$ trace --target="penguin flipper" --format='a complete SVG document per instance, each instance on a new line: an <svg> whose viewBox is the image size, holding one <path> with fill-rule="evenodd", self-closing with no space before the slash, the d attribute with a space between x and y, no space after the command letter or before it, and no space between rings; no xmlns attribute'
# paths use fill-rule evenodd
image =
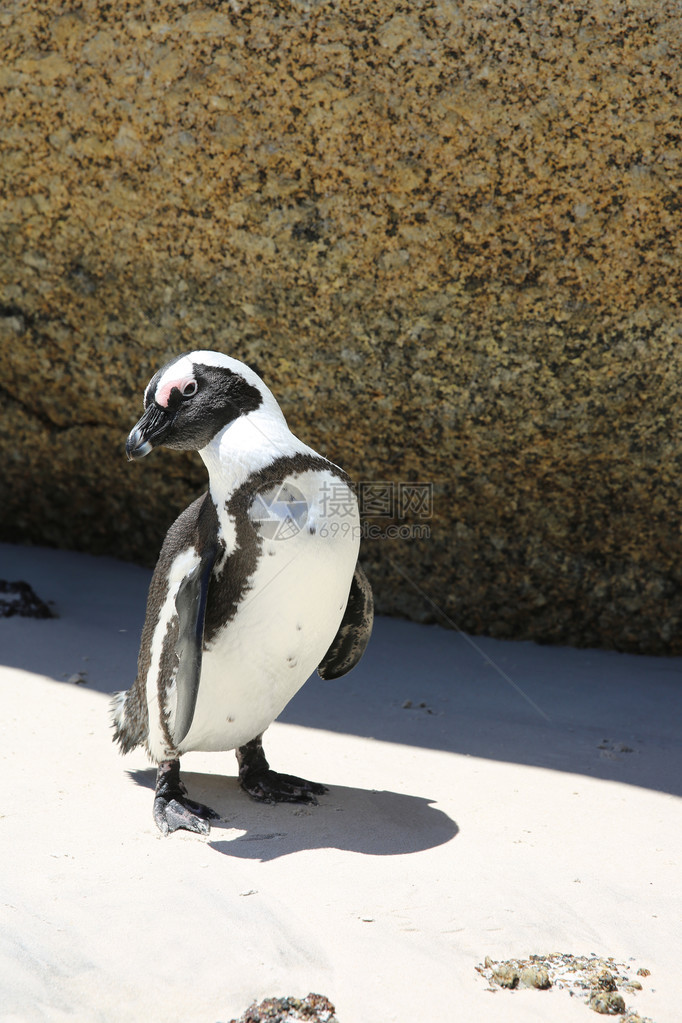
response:
<svg viewBox="0 0 682 1023"><path fill-rule="evenodd" d="M369 641L373 624L373 600L371 586L358 561L351 585L346 609L337 633L329 648L317 669L320 676L326 680L335 679L349 672L360 660Z"/></svg>
<svg viewBox="0 0 682 1023"><path fill-rule="evenodd" d="M191 727L197 700L201 670L206 608L209 585L218 550L217 544L205 548L198 563L181 582L175 600L178 617L178 634L175 647L178 663L176 678L177 704L172 734L173 742L176 749L187 735Z"/></svg>

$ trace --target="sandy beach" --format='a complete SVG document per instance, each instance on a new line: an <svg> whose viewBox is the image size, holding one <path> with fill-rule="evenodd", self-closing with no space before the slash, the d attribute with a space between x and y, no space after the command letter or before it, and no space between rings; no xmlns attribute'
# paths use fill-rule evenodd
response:
<svg viewBox="0 0 682 1023"><path fill-rule="evenodd" d="M150 573L130 564L61 551L0 545L0 578L26 581L59 615L47 620L0 618L2 801L0 807L0 1018L6 1023L156 1021L168 1023L227 1023L263 997L324 993L336 1007L339 1023L594 1021L599 1016L567 988L502 990L477 971L487 956L496 961L554 954L611 957L643 986L623 993L627 1008L657 1023L676 1023L681 1018L682 860L682 660L468 638L438 627L380 618L367 654L355 672L332 683L312 677L264 737L271 766L330 786L317 807L258 805L238 789L234 754L191 754L183 759L183 776L191 795L221 813L207 840L184 832L162 839L151 818L154 770L141 750L122 758L111 743L108 694L131 685Z"/></svg>

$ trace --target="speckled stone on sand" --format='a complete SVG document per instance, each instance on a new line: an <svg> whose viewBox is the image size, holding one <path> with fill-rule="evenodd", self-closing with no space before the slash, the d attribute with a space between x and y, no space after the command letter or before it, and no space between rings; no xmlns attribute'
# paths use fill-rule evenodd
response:
<svg viewBox="0 0 682 1023"><path fill-rule="evenodd" d="M618 963L612 957L607 958L591 955L576 956L568 953L552 953L547 955L532 955L526 960L514 959L498 962L486 956L483 964L476 967L477 972L489 982L489 990L494 991L500 988L512 990L522 987L546 990L552 988L566 990L570 995L579 997L596 1013L608 1015L621 1015L626 1023L653 1023L639 1015L635 1009L627 1009L625 1000L619 992L619 987L631 994L643 989L642 985L629 977L634 967ZM647 971L640 967L636 975L649 975Z"/></svg>
<svg viewBox="0 0 682 1023"><path fill-rule="evenodd" d="M327 998L318 994L310 993L306 998L300 999L291 997L281 998L268 998L258 1004L253 1003L238 1020L233 1019L230 1023L300 1023L339 1023L335 1014L335 1008Z"/></svg>

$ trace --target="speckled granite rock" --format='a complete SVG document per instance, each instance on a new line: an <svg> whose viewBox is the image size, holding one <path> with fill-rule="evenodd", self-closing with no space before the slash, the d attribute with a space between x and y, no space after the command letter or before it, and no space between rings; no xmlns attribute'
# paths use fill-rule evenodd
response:
<svg viewBox="0 0 682 1023"><path fill-rule="evenodd" d="M297 1021L307 1021L307 1023L338 1023L335 1013L335 1008L327 998L317 994L311 993L303 999L289 997L281 998L268 998L258 1004L254 1004L237 1020L232 1020L231 1023L297 1023Z"/></svg>
<svg viewBox="0 0 682 1023"><path fill-rule="evenodd" d="M397 524L430 527L431 539L372 539L365 548L380 610L427 618L436 614L418 586L462 628L505 636L681 653L680 520L680 166L682 21L677 0L568 3L277 0L215 4L84 0L11 0L0 10L0 232L0 453L0 536L102 551L152 562L168 521L204 484L198 459L169 452L132 467L123 463L122 442L139 412L141 389L158 364L184 347L216 347L262 368L296 432L362 480L434 483L433 518L409 514Z"/></svg>

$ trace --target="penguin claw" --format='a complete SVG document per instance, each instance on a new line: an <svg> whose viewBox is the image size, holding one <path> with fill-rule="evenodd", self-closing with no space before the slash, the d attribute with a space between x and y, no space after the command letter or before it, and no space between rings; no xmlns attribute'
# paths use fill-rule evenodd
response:
<svg viewBox="0 0 682 1023"><path fill-rule="evenodd" d="M208 836L210 832L209 819L219 819L219 814L210 808L204 805L185 798L180 799L176 798L167 799L163 796L157 796L154 801L153 812L154 820L162 834L167 835L181 829Z"/></svg>
<svg viewBox="0 0 682 1023"><path fill-rule="evenodd" d="M158 767L153 813L154 821L164 836L181 829L208 836L210 832L209 820L220 819L220 815L210 807L192 800L187 795L187 791L179 776L179 760L162 762Z"/></svg>
<svg viewBox="0 0 682 1023"><path fill-rule="evenodd" d="M268 803L287 802L303 803L311 805L318 805L317 796L328 792L328 788L321 784L305 780L295 776L279 773L269 769L263 770L256 770L240 772L239 782L244 791L255 800Z"/></svg>

